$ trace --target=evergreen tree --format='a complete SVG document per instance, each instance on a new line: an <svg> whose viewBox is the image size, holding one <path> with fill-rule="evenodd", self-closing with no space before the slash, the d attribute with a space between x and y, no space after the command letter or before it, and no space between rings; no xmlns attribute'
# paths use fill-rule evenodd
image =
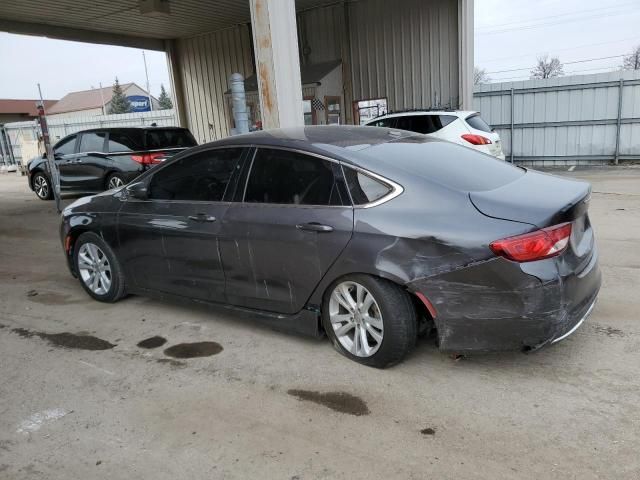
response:
<svg viewBox="0 0 640 480"><path fill-rule="evenodd" d="M165 86L161 84L161 91L158 100L159 108L160 110L171 109L173 108L173 105L171 99L167 93L164 87Z"/></svg>
<svg viewBox="0 0 640 480"><path fill-rule="evenodd" d="M131 106L130 102L126 97L120 85L117 77L116 76L112 92L112 97L111 99L109 113L114 114L118 114L129 113L131 110Z"/></svg>

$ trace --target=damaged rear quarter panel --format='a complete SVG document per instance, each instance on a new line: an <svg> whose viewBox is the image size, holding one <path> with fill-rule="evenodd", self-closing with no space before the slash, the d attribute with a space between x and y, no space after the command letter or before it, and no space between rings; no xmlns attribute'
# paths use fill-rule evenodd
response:
<svg viewBox="0 0 640 480"><path fill-rule="evenodd" d="M455 272L464 278L464 271L474 265L482 265L496 258L488 247L489 243L497 239L530 231L534 227L528 224L489 218L478 212L463 192L456 192L437 185L425 186L424 179L417 179L414 184L406 183L402 185L411 195L404 194L386 203L370 208L356 208L354 214L354 234L346 248L321 282L309 302L320 306L323 294L333 281L345 275L353 273L365 273L388 279L413 291L419 286L428 290L434 297L423 291L433 303L439 302L444 305L447 295L453 295L452 315L454 305L472 290L470 286L484 284L491 288L507 290L507 283L501 281L496 272L490 269L478 269L481 278L470 277L467 284L454 276L450 281L446 275ZM524 274L520 269L520 275L539 285L540 281L536 277ZM465 317L468 312L459 310L455 315ZM501 308L498 304L496 313L499 317Z"/></svg>

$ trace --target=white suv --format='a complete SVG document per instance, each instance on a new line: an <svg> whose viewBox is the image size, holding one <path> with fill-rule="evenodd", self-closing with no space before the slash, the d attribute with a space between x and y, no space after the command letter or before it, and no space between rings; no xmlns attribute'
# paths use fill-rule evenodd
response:
<svg viewBox="0 0 640 480"><path fill-rule="evenodd" d="M470 111L425 111L417 110L404 112L392 113L378 117L366 123L365 126L372 126L392 128L406 130L429 135L463 145L491 155L504 161L505 157L502 149L499 135L483 120L478 112Z"/></svg>

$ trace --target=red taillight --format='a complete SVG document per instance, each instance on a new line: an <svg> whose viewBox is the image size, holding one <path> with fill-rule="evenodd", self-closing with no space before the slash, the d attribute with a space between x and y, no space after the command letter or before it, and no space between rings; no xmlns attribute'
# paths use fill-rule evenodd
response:
<svg viewBox="0 0 640 480"><path fill-rule="evenodd" d="M558 255L567 247L571 233L572 226L571 222L562 224L521 235L507 238L495 241L490 244L491 250L496 254L517 262L526 262L544 259Z"/></svg>
<svg viewBox="0 0 640 480"><path fill-rule="evenodd" d="M165 152L156 152L152 153L147 153L140 155L131 155L132 160L144 165L155 164L161 163L160 157L161 158L165 156Z"/></svg>
<svg viewBox="0 0 640 480"><path fill-rule="evenodd" d="M461 138L474 145L487 145L492 143L493 142L489 139L483 136L474 134L462 134Z"/></svg>

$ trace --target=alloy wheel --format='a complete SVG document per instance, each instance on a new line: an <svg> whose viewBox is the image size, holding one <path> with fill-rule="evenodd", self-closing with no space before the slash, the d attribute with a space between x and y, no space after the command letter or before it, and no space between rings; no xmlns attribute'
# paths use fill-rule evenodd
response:
<svg viewBox="0 0 640 480"><path fill-rule="evenodd" d="M34 189L39 198L45 199L48 198L49 192L49 187L47 179L42 175L38 175L34 181Z"/></svg>
<svg viewBox="0 0 640 480"><path fill-rule="evenodd" d="M108 293L112 283L111 268L108 258L102 250L96 245L92 243L84 243L80 248L78 255L78 271L83 282L91 291L97 295L104 295Z"/></svg>
<svg viewBox="0 0 640 480"><path fill-rule="evenodd" d="M384 326L381 311L372 293L359 283L351 281L340 282L334 289L329 300L329 317L335 336L345 350L358 357L369 357L375 354L381 346L384 332Z"/></svg>
<svg viewBox="0 0 640 480"><path fill-rule="evenodd" d="M113 176L113 177L109 179L108 185L108 189L112 189L120 187L124 185L124 184L123 180L119 177L117 176Z"/></svg>

